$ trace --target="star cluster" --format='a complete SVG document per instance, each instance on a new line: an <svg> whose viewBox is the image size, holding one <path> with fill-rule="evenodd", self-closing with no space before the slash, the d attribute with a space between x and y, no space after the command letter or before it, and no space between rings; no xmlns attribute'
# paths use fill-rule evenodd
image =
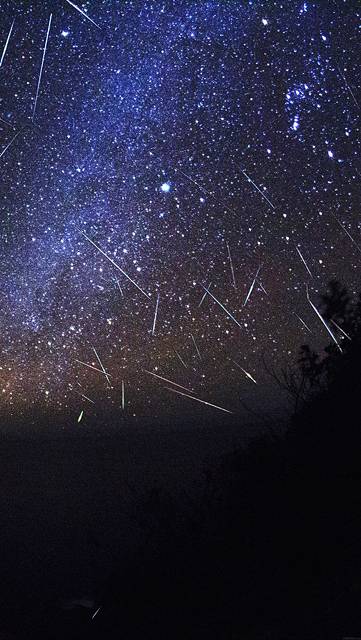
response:
<svg viewBox="0 0 361 640"><path fill-rule="evenodd" d="M273 390L262 360L281 366L294 362L300 344L322 345L329 337L306 296L306 283L314 303L331 278L341 279L353 293L360 289L359 218L360 173L357 165L360 143L359 61L360 9L357 2L205 1L101 0L97 2L4 2L1 6L0 164L2 185L0 240L1 264L1 326L0 399L5 411L27 411L30 405L63 409L79 405L90 412L107 404L132 415L191 412L210 412L218 410L172 392L185 393L239 414L245 400L270 412Z"/></svg>

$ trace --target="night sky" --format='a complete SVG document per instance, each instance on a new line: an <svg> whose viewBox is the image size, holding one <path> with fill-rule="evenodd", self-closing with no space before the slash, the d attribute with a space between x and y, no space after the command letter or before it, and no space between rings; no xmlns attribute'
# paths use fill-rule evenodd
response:
<svg viewBox="0 0 361 640"><path fill-rule="evenodd" d="M252 409L272 412L275 395L261 359L280 367L293 363L303 342L320 348L331 339L314 309L331 278L338 278L355 294L360 288L360 172L356 162L360 146L360 3L355 1L166 1L91 0L87 2L2 0L0 25L1 315L0 397L3 411L26 414L29 409L74 411L74 420L112 406L127 421L136 416L226 416L224 409L241 416L246 400ZM333 326L334 337L342 347L343 335ZM197 402L193 397L218 406L213 407Z"/></svg>

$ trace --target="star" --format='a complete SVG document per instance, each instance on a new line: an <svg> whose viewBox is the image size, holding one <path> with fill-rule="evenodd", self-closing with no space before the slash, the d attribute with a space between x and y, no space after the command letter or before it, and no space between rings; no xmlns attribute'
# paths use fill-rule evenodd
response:
<svg viewBox="0 0 361 640"><path fill-rule="evenodd" d="M166 182L162 184L160 188L162 192L167 193L171 190L171 184L168 182Z"/></svg>

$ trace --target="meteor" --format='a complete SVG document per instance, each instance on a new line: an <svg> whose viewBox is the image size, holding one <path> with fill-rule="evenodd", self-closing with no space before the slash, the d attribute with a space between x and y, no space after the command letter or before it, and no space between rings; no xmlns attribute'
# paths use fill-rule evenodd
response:
<svg viewBox="0 0 361 640"><path fill-rule="evenodd" d="M244 175L248 180L256 189L260 194L268 203L274 210L275 208L275 206L273 204L263 192L248 175L243 169L242 172Z"/></svg>
<svg viewBox="0 0 361 640"><path fill-rule="evenodd" d="M159 304L160 294L158 293L155 310L153 325L152 330L152 335L154 335L155 331L156 322L157 320L158 308Z"/></svg>
<svg viewBox="0 0 361 640"><path fill-rule="evenodd" d="M261 267L259 267L257 271L256 275L252 283L245 300L243 306L247 306L246 305L250 297L255 285Z"/></svg>
<svg viewBox="0 0 361 640"><path fill-rule="evenodd" d="M99 25L93 20L81 9L74 3L70 0L65 0L82 15L88 20L95 26L100 29Z"/></svg>
<svg viewBox="0 0 361 640"><path fill-rule="evenodd" d="M40 88L45 58L50 30L52 18L52 14L50 14L47 31L44 47L43 52L42 60L40 70L37 87L32 116L32 120L34 120L37 104Z"/></svg>
<svg viewBox="0 0 361 640"><path fill-rule="evenodd" d="M157 378L166 382L174 385L186 391L188 391L191 393L193 393L193 391L175 382L164 377L154 373L147 370L144 370L144 372Z"/></svg>
<svg viewBox="0 0 361 640"><path fill-rule="evenodd" d="M122 268L110 257L92 240L90 239L84 231L81 231L82 234L87 240L90 243L106 258L110 261L112 265L116 267L146 298L150 299L150 297Z"/></svg>
<svg viewBox="0 0 361 640"><path fill-rule="evenodd" d="M332 339L335 343L337 347L340 351L342 354L342 350L336 338L317 308L310 299L309 294L308 287L306 287L306 292L307 298L312 308L323 324L328 332Z"/></svg>
<svg viewBox="0 0 361 640"><path fill-rule="evenodd" d="M232 412L224 408L206 401L205 401L194 396L189 395L172 388L168 387L163 387L168 390L178 394L182 396L184 396L194 400L198 402L212 407L224 412L229 413L231 414Z"/></svg>
<svg viewBox="0 0 361 640"><path fill-rule="evenodd" d="M226 313L241 329L242 327L240 324L234 317L220 301L205 287L203 287L203 288L213 299Z"/></svg>
<svg viewBox="0 0 361 640"><path fill-rule="evenodd" d="M0 67L1 67L6 53L14 25L15 19L14 19L12 23L6 40L1 57L0 62Z"/></svg>

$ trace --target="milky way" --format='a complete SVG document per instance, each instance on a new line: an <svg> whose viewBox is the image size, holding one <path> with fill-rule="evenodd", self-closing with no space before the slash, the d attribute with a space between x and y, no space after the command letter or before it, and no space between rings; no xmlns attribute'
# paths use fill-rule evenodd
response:
<svg viewBox="0 0 361 640"><path fill-rule="evenodd" d="M360 17L359 2L162 1L1 2L0 66L1 268L1 404L15 413L30 406L86 410L109 405L130 416L188 412L212 414L222 408L238 414L245 398L266 410L270 383L262 359L280 367L293 363L303 342L320 347L330 337L306 296L315 304L331 278L341 279L353 293L360 289L359 173L358 169L360 98L358 71Z"/></svg>

